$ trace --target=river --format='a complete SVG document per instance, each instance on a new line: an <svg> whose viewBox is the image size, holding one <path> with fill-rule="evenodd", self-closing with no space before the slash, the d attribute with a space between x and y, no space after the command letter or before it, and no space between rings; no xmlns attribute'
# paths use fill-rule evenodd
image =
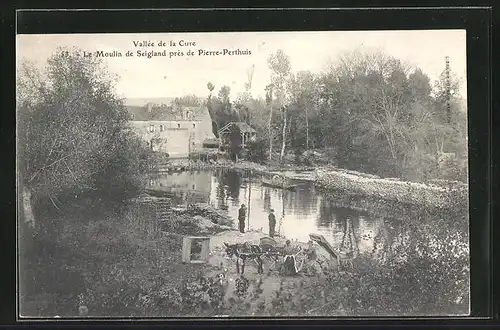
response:
<svg viewBox="0 0 500 330"><path fill-rule="evenodd" d="M182 172L158 175L150 181L151 188L168 192L178 204L207 203L223 211L236 220L239 208L242 203L247 205L247 229L262 230L263 236L268 234L268 213L274 208L277 220L277 231L288 239L307 242L311 233L321 234L338 251L352 256L357 266L353 295L366 306L380 306L382 315L388 312L384 306L388 306L406 315L416 308L431 314L465 315L469 309L469 262L468 215L449 211L435 212L428 208L420 209L413 205L396 206L381 200L359 199L328 193L328 197L314 187L312 182L302 181L295 191L290 191L263 186L261 175L253 176L237 171L219 170ZM233 224L236 230L237 221Z"/></svg>
<svg viewBox="0 0 500 330"><path fill-rule="evenodd" d="M279 189L263 186L259 176L251 177L236 171L193 171L164 174L160 174L150 181L150 188L171 192L179 205L186 205L192 203L208 203L217 208L223 210L236 220L239 207L244 203L247 207L247 215L246 228L256 230L262 229L263 233L268 234L268 215L270 210L274 208L277 221L276 231L289 239L304 242L308 242L310 233L322 234L334 247L345 251L370 252L374 250L375 236L379 242L382 238L385 242L392 241L393 230L397 224L396 220L391 221L362 212L334 205L324 198L315 188L312 182L298 181L300 185L293 191Z"/></svg>

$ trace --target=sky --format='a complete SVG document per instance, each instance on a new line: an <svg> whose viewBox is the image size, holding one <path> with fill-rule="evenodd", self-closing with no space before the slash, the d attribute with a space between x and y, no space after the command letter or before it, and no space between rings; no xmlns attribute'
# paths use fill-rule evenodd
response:
<svg viewBox="0 0 500 330"><path fill-rule="evenodd" d="M216 92L224 85L230 86L232 100L244 90L244 85L248 80L253 66L252 93L254 97L265 96L264 88L270 81L270 72L267 62L269 55L281 49L290 57L292 72L304 70L319 73L343 52L355 50L368 51L382 51L423 70L433 82L445 68L445 56L449 56L451 70L462 79L460 94L466 98L466 30L411 30L406 31L336 31L314 32L257 32L217 33L89 34L33 35L17 35L17 60L26 59L41 67L45 65L47 58L55 52L58 46L77 47L95 57L97 51L111 52L116 51L122 53L122 57L103 58L110 71L118 75L116 90L119 95L126 98L175 97L191 94L203 97L208 96L207 82L214 83ZM238 49L247 55L199 55L200 51L214 51L223 49L234 50ZM137 51L151 51L162 52L164 49L168 55L149 58L137 55ZM134 45L134 41L138 42L149 41L154 42L155 46L145 47ZM181 51L185 55L169 57L171 52ZM195 43L188 46L179 46L181 41ZM135 56L129 58L124 55L130 50ZM158 46L159 41L165 42L168 46ZM189 50L193 52L193 56L186 55ZM170 41L175 42L177 46L170 46Z"/></svg>

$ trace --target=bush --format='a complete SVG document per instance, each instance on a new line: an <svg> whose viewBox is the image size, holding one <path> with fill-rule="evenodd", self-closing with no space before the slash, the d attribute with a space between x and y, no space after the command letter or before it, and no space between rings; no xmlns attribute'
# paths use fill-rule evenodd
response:
<svg viewBox="0 0 500 330"><path fill-rule="evenodd" d="M96 198L120 200L136 193L143 185L143 175L154 167L154 159L142 142L128 128L129 115L122 101L114 93L113 79L100 59L79 57L80 50L59 49L48 61L44 72L24 62L20 67L17 86L18 95L17 110L19 114L19 170L23 191L34 200L50 199L52 205L57 205L59 199L87 194Z"/></svg>
<svg viewBox="0 0 500 330"><path fill-rule="evenodd" d="M188 157L191 160L199 160L205 162L214 162L218 160L219 156L219 152L216 150L199 150L201 151L191 152Z"/></svg>
<svg viewBox="0 0 500 330"><path fill-rule="evenodd" d="M251 141L247 144L246 153L247 153L245 157L244 158L250 161L257 162L262 162L266 161L268 156L267 154L268 148L268 144L267 140L261 139L257 139L259 140Z"/></svg>

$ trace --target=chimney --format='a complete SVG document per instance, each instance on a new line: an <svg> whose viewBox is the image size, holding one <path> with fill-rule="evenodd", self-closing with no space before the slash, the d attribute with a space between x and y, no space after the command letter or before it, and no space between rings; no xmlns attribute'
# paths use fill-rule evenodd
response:
<svg viewBox="0 0 500 330"><path fill-rule="evenodd" d="M151 113L152 109L152 104L151 103L147 103L148 113Z"/></svg>

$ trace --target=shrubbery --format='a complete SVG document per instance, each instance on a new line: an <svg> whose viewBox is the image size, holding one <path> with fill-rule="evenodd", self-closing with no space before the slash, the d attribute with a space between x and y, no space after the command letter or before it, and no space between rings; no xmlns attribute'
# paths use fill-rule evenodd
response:
<svg viewBox="0 0 500 330"><path fill-rule="evenodd" d="M257 140L248 142L246 149L246 154L243 158L247 160L260 163L266 160L267 160L268 141L263 139L259 139Z"/></svg>
<svg viewBox="0 0 500 330"><path fill-rule="evenodd" d="M23 199L25 215L29 214L30 202L48 202L48 206L60 207L64 200L87 194L103 200L120 200L136 193L145 183L144 176L154 165L154 157L139 138L128 127L129 115L122 101L114 95L113 79L98 59L78 56L79 50L59 49L49 60L44 71L24 62L18 68L17 98L18 124L18 154L21 191L28 198Z"/></svg>
<svg viewBox="0 0 500 330"><path fill-rule="evenodd" d="M194 152L191 152L188 157L191 160L197 160L205 162L215 162L222 156L218 151L217 149L213 150L202 150Z"/></svg>

